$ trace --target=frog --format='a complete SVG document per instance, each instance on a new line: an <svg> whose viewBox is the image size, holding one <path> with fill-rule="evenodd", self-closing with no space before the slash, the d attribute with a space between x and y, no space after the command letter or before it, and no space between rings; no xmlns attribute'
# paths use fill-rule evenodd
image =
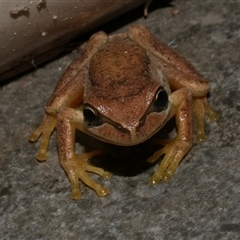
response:
<svg viewBox="0 0 240 240"><path fill-rule="evenodd" d="M193 123L194 115L196 120L196 140L201 142L205 140L204 124L206 115L212 122L218 120L218 114L211 108L207 98L210 88L209 82L203 78L193 65L169 46L156 37L144 25L132 25L126 32L109 36L103 31L93 34L74 61L68 67L59 80L46 106L42 122L32 133L29 137L29 142L35 142L41 137L39 150L36 156L38 161L45 161L47 157L47 150L52 132L56 129L57 133L57 144L60 164L66 173L71 185L71 198L75 200L81 198L82 194L80 187L82 182L96 192L98 196L103 197L109 194L109 189L96 182L89 176L89 172L96 174L107 180L113 175L99 167L90 164L89 160L94 156L101 154L102 150L94 150L90 152L79 154L75 153L75 135L77 130L103 142L123 146L134 146L146 141L160 131L170 119L175 118L176 136L172 139L159 139L160 147L146 160L152 164L163 157L157 169L149 179L149 184L156 185L161 182L168 182L184 157L192 148L195 137Z"/></svg>

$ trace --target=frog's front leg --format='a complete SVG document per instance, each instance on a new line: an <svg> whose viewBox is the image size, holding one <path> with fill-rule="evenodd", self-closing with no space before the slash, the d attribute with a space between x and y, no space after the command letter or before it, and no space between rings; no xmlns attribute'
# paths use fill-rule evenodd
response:
<svg viewBox="0 0 240 240"><path fill-rule="evenodd" d="M172 105L171 111L168 119L175 115L177 130L177 134L176 138L172 141L166 144L165 147L155 152L148 160L150 162L155 162L161 155L165 154L165 155L159 167L152 177L149 179L149 183L152 185L158 184L161 180L164 181L169 181L182 159L191 148L193 143L193 131L192 108L192 98L191 93L187 88L183 88L174 92L169 96L169 100Z"/></svg>
<svg viewBox="0 0 240 240"><path fill-rule="evenodd" d="M100 151L94 151L89 153L85 153L81 155L76 155L74 150L75 140L75 130L77 129L83 132L87 133L87 129L85 128L83 115L82 110L79 110L71 108L65 108L58 114L57 123L57 137L59 156L61 165L67 174L71 184L72 193L71 195L72 199L80 199L81 195L79 183L79 179L85 183L89 187L93 189L98 195L102 197L108 195L109 191L107 188L103 187L99 184L94 181L88 176L87 172L95 173L101 176L106 179L111 177L111 173L104 170L90 165L87 161L89 159L93 156L97 155L101 153Z"/></svg>
<svg viewBox="0 0 240 240"><path fill-rule="evenodd" d="M83 84L84 77L80 73L85 65L89 62L92 57L102 46L106 44L108 40L108 36L103 32L98 32L91 37L85 47L75 61L72 62L60 79L52 95L47 104L44 117L39 127L33 131L29 138L28 138L30 142L36 142L41 135L41 141L38 153L37 152L36 158L40 161L46 160L47 154L47 150L51 134L56 126L56 116L60 109L66 106L71 107L78 105L82 102L83 94Z"/></svg>

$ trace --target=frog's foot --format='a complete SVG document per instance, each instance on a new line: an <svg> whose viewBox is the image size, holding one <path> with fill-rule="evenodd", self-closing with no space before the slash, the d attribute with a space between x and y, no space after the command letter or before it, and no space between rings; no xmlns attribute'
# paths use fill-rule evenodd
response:
<svg viewBox="0 0 240 240"><path fill-rule="evenodd" d="M185 154L189 151L192 145L191 141L187 142L189 141L180 140L177 136L172 142L168 143L161 149L157 151L149 158L148 157L148 162L155 162L161 155L165 154L165 155L159 167L156 171L152 177L150 177L149 182L150 185L155 185L162 181L166 182L170 180L173 174L174 173Z"/></svg>
<svg viewBox="0 0 240 240"><path fill-rule="evenodd" d="M75 200L81 198L81 195L79 183L79 179L84 182L87 186L91 188L96 192L98 196L103 197L109 194L109 190L92 180L87 173L87 172L91 172L99 175L105 179L108 179L113 175L109 172L105 171L102 169L91 165L86 161L93 156L101 154L101 151L96 150L89 153L85 153L80 155L75 155L70 159L66 161L62 160L61 164L63 168L66 172L70 181L71 185L72 192L71 194L71 198Z"/></svg>
<svg viewBox="0 0 240 240"><path fill-rule="evenodd" d="M42 134L39 150L36 156L37 160L41 161L45 161L46 160L48 144L49 144L49 140L52 132L56 126L56 118L45 114L45 115L42 122L39 127L32 132L28 139L31 142L36 142Z"/></svg>
<svg viewBox="0 0 240 240"><path fill-rule="evenodd" d="M206 137L205 134L204 130L205 116L206 115L208 116L210 121L213 122L218 120L219 119L219 115L210 107L206 97L202 98L194 98L193 101L193 111L196 118L197 128L197 141L202 142L200 141L204 141Z"/></svg>

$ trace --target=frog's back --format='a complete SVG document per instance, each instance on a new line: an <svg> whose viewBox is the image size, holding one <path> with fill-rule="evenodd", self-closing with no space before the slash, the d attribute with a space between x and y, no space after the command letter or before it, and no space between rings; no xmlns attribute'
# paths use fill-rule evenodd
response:
<svg viewBox="0 0 240 240"><path fill-rule="evenodd" d="M91 61L89 69L89 76L92 86L97 86L104 89L111 87L116 94L116 88L127 86L126 87L132 86L133 88L136 84L136 89L144 88L148 81L149 75L148 77L149 71L148 67L149 65L149 59L145 51L135 43L129 40L118 37L114 37L106 46L94 55Z"/></svg>
<svg viewBox="0 0 240 240"><path fill-rule="evenodd" d="M92 57L88 70L89 79L85 86L85 90L84 103L86 103L95 109L103 116L120 126L120 125L131 128L131 127L139 125L139 119L141 119L153 101L156 93L160 85L158 81L156 81L157 71L153 71L153 66L148 55L144 49L126 38L115 36L105 46Z"/></svg>

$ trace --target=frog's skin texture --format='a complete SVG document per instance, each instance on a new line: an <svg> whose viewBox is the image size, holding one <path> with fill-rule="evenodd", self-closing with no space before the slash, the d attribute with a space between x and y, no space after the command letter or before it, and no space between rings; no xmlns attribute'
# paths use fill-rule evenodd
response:
<svg viewBox="0 0 240 240"><path fill-rule="evenodd" d="M98 32L92 36L78 57L67 69L59 81L46 107L45 115L41 124L29 137L30 142L36 142L41 135L41 144L36 158L40 161L46 160L47 148L52 131L57 128L57 141L60 161L61 165L66 172L71 184L72 191L71 198L76 199L81 197L79 180L83 181L86 185L94 189L99 196L106 196L109 191L91 179L86 172L92 172L109 179L111 173L90 165L87 160L101 151L95 151L79 155L75 154L74 148L75 140L75 130L79 130L99 140L113 144L126 146L135 145L145 141L161 129L170 118L176 117L177 136L170 141L163 141L165 146L154 153L147 161L152 162L158 160L160 156L165 155L159 167L149 181L153 185L170 179L182 159L191 148L193 143L193 111L197 120L197 140L201 141L205 140L204 127L204 120L206 113L213 122L219 117L209 106L206 96L209 90L209 84L190 63L154 36L143 25L129 27L129 32L109 37L103 32Z"/></svg>

